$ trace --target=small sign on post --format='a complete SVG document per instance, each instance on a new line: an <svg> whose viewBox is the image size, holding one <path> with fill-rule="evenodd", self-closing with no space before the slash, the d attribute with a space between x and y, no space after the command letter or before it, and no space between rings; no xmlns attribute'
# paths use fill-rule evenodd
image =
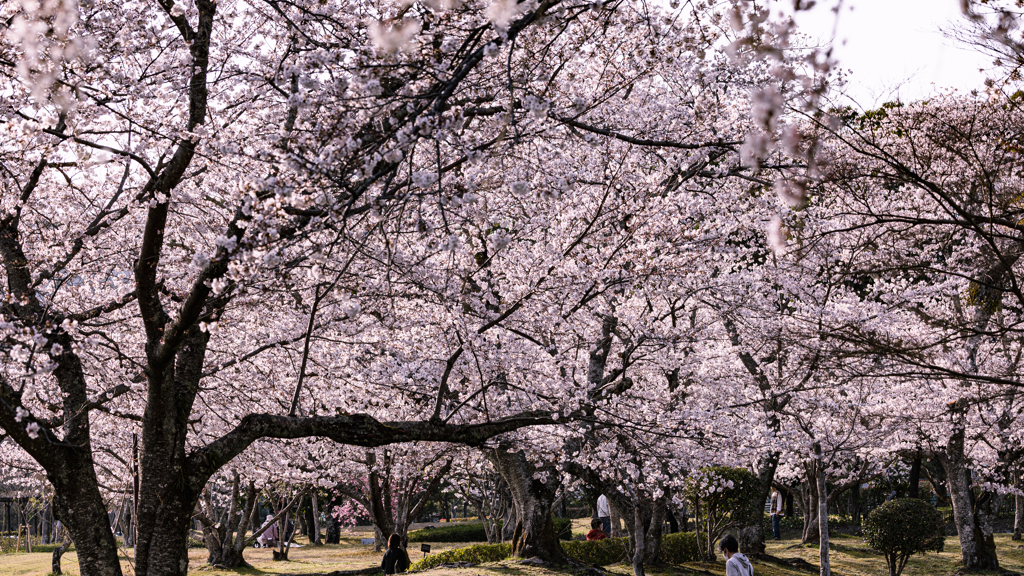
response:
<svg viewBox="0 0 1024 576"><path fill-rule="evenodd" d="M423 554L424 559L426 555L426 554L430 552L431 548L429 544L421 544L421 551Z"/></svg>

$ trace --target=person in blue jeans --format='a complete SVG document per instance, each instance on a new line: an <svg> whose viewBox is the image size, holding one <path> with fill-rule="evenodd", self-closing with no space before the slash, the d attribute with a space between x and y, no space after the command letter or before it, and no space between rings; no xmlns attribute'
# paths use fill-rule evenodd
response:
<svg viewBox="0 0 1024 576"><path fill-rule="evenodd" d="M774 540L781 540L781 517L784 516L784 499L782 495L776 487L772 487L770 502L770 514Z"/></svg>
<svg viewBox="0 0 1024 576"><path fill-rule="evenodd" d="M606 495L602 494L598 496L597 505L597 515L602 524L602 531L607 534L611 535L611 531L610 508Z"/></svg>

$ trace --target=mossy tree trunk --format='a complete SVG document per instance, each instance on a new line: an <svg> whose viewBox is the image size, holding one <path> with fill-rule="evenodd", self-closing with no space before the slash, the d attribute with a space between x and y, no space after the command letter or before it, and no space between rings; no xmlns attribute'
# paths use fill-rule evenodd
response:
<svg viewBox="0 0 1024 576"><path fill-rule="evenodd" d="M559 471L551 462L539 468L533 465L522 451L510 450L513 446L508 443L502 443L496 449L487 452L487 458L491 461L510 489L517 519L512 537L513 555L523 558L537 557L547 562L565 564L566 558L554 528L551 513L557 491L561 484Z"/></svg>

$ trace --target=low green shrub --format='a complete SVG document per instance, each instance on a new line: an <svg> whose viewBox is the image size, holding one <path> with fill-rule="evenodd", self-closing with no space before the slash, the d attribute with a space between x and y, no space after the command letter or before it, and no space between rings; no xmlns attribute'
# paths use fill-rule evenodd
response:
<svg viewBox="0 0 1024 576"><path fill-rule="evenodd" d="M699 561L700 557L700 552L697 543L697 538L695 532L679 532L681 533L667 534L662 536L661 560L671 564L682 564L682 563Z"/></svg>
<svg viewBox="0 0 1024 576"><path fill-rule="evenodd" d="M460 548L452 548L428 555L423 559L414 563L410 566L409 571L419 571L431 569L443 564L459 562L470 562L475 564L500 561L509 557L512 552L511 544L476 545Z"/></svg>
<svg viewBox="0 0 1024 576"><path fill-rule="evenodd" d="M598 566L605 566L627 560L627 549L628 543L626 538L607 538L599 541L570 541L562 542L562 547L567 556L582 563Z"/></svg>
<svg viewBox="0 0 1024 576"><path fill-rule="evenodd" d="M863 521L863 533L866 541L870 547L885 554L890 576L899 576L910 556L929 551L941 552L944 548L945 530L945 522L941 513L930 504L915 498L899 498L887 502L871 511Z"/></svg>

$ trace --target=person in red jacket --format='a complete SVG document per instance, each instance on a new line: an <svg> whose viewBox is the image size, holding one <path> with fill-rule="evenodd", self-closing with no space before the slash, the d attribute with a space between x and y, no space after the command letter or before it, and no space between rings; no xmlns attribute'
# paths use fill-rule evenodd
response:
<svg viewBox="0 0 1024 576"><path fill-rule="evenodd" d="M602 540L607 538L609 536L601 530L602 525L602 521L596 518L591 521L592 530L589 531L586 536L586 540L591 541Z"/></svg>

